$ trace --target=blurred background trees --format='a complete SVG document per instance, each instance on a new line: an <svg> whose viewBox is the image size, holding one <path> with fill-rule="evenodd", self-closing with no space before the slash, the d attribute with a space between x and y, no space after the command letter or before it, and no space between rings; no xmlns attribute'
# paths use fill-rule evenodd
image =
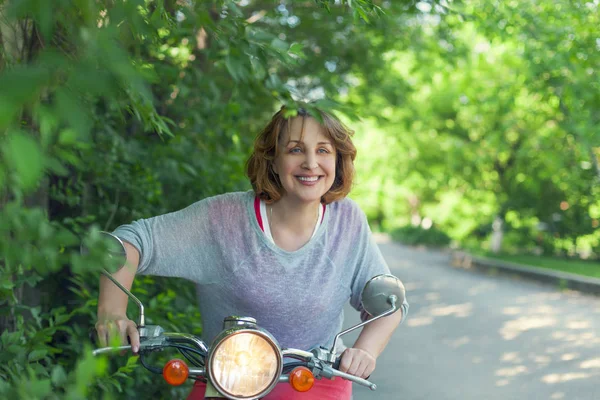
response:
<svg viewBox="0 0 600 400"><path fill-rule="evenodd" d="M102 258L78 255L80 239L137 219L176 210L209 195L250 188L242 172L253 138L277 109L304 101L338 113L356 132L358 177L352 196L360 202L376 229L391 231L406 242L486 248L554 255L596 257L600 251L599 157L600 51L598 1L494 2L490 1L438 2L339 0L294 1L84 0L0 0L0 338L0 395L7 398L98 397L177 396L189 389L172 389L122 359L108 361L89 357L88 333L95 320L97 275ZM150 308L149 322L200 334L193 286L143 276L134 287Z"/></svg>

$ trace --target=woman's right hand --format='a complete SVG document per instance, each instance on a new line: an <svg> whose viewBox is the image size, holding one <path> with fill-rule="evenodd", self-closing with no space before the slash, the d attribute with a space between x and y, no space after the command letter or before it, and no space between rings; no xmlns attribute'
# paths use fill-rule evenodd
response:
<svg viewBox="0 0 600 400"><path fill-rule="evenodd" d="M122 345L128 344L128 338L132 348L133 353L137 353L139 349L140 341L139 333L135 322L129 319L125 316L103 316L98 318L98 321L95 326L99 341L101 346L107 346L110 344L114 337L119 337Z"/></svg>

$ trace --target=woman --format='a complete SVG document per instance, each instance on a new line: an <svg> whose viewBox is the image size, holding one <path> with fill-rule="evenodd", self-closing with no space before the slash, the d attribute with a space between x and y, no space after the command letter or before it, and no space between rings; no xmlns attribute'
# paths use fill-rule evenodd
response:
<svg viewBox="0 0 600 400"><path fill-rule="evenodd" d="M225 194L202 200L182 210L119 227L115 232L125 243L129 262L135 269L123 268L114 276L129 289L136 273L181 277L196 282L203 325L203 340L209 343L220 332L224 316L245 315L256 318L260 326L272 333L283 347L309 350L318 346L330 347L343 322L343 307L349 301L361 313L360 293L365 283L373 276L390 272L373 240L364 214L354 202L346 198L352 183L356 150L351 140L352 133L334 117L320 110L322 124L301 108L297 117L285 118L283 107L257 138L246 169L254 191ZM376 359L383 350L394 330L405 316L409 305L405 301L400 312L367 325L351 348L341 346L337 349L342 355L340 370L364 378L375 370ZM97 331L102 341L110 339L109 325L115 324L124 343L129 336L134 352L139 348L139 337L134 323L126 317L127 297L106 278L101 278ZM350 399L351 383L343 379L329 380L323 379L307 394L288 393L290 385L279 385L266 399L295 398ZM196 385L191 397L203 399L204 386Z"/></svg>

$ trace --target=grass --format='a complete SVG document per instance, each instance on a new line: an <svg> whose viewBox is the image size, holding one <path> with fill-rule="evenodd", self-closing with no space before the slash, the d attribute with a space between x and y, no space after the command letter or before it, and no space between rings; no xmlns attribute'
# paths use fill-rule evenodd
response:
<svg viewBox="0 0 600 400"><path fill-rule="evenodd" d="M586 276L600 278L600 262L580 260L572 260L542 256L528 255L495 254L487 252L474 252L474 254L485 257L492 258L525 265L544 268Z"/></svg>

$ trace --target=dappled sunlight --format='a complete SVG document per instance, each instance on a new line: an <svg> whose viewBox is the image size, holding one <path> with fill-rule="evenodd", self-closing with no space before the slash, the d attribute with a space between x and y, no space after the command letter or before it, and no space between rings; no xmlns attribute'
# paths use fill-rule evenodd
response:
<svg viewBox="0 0 600 400"><path fill-rule="evenodd" d="M546 353L551 354L555 354L560 352L561 350L561 348L557 347L549 347L546 349Z"/></svg>
<svg viewBox="0 0 600 400"><path fill-rule="evenodd" d="M572 331L568 331L558 330L560 331L555 331L550 334L550 337L555 340L559 340L565 343L577 346L582 346L600 344L600 338L593 332L584 332L576 333ZM551 348L547 348L547 352L550 352ZM560 351L560 349L556 349L556 351Z"/></svg>
<svg viewBox="0 0 600 400"><path fill-rule="evenodd" d="M542 382L549 384L553 384L562 383L574 380L585 379L590 378L592 375L588 373L576 372L578 373L572 372L573 373L555 374L550 374L546 375L542 378Z"/></svg>
<svg viewBox="0 0 600 400"><path fill-rule="evenodd" d="M563 361L570 361L575 359L579 357L580 355L577 353L569 353L561 355L561 359Z"/></svg>
<svg viewBox="0 0 600 400"><path fill-rule="evenodd" d="M534 313L541 314L549 315L553 315L557 312L555 308L548 305L540 305L530 309L529 311Z"/></svg>
<svg viewBox="0 0 600 400"><path fill-rule="evenodd" d="M475 296L482 293L487 293L496 288L498 284L487 282L483 283L475 286L471 288L467 292L469 296Z"/></svg>
<svg viewBox="0 0 600 400"><path fill-rule="evenodd" d="M550 364L552 360L552 358L548 356L544 355L536 355L533 357L533 361L537 364L543 366Z"/></svg>
<svg viewBox="0 0 600 400"><path fill-rule="evenodd" d="M502 311L503 314L506 315L518 315L522 312L522 308L518 307L505 307Z"/></svg>
<svg viewBox="0 0 600 400"><path fill-rule="evenodd" d="M560 291L540 285L531 288L518 282L513 286L503 286L499 281L478 280L469 275L462 281L444 276L423 274L409 297L413 312L403 325L410 329L413 338L427 337L427 344L413 356L425 365L432 363L448 378L448 366L462 365L460 371L451 371L461 377L467 375L495 394L531 392L530 387L544 388L535 396L506 396L507 399L535 398L546 399L575 399L580 387L588 388L596 382L600 385L600 319L595 311L600 309L598 298L574 292ZM453 392L451 398L461 398L459 394Z"/></svg>
<svg viewBox="0 0 600 400"><path fill-rule="evenodd" d="M580 364L580 368L585 369L596 368L600 368L600 358L595 358L593 359L587 360L583 362Z"/></svg>
<svg viewBox="0 0 600 400"><path fill-rule="evenodd" d="M425 295L425 299L429 301L436 301L440 300L441 297L439 293L435 292L430 292Z"/></svg>
<svg viewBox="0 0 600 400"><path fill-rule="evenodd" d="M521 374L526 373L529 371L527 367L523 365L519 365L514 367L502 368L496 371L496 376L505 377L513 377Z"/></svg>
<svg viewBox="0 0 600 400"><path fill-rule="evenodd" d="M569 329L577 330L580 329L589 329L591 324L590 323L589 321L569 321L566 327Z"/></svg>
<svg viewBox="0 0 600 400"><path fill-rule="evenodd" d="M560 292L554 291L552 292L547 292L533 293L526 296L520 296L515 299L515 304L536 304L540 302L555 301L560 300L564 295Z"/></svg>
<svg viewBox="0 0 600 400"><path fill-rule="evenodd" d="M422 283L414 282L403 282L406 291L409 292L414 291L420 289L422 289L424 285Z"/></svg>
<svg viewBox="0 0 600 400"><path fill-rule="evenodd" d="M520 355L516 352L512 352L508 353L504 353L501 358L502 363L503 362L506 362L521 363L522 361L521 357L518 356Z"/></svg>
<svg viewBox="0 0 600 400"><path fill-rule="evenodd" d="M567 332L563 331L554 331L556 332L552 332L551 337L554 339L558 340L562 340L566 338L568 334Z"/></svg>
<svg viewBox="0 0 600 400"><path fill-rule="evenodd" d="M431 311L431 315L436 316L448 316L453 315L457 317L463 318L468 317L472 315L473 303L465 303L461 304L445 306L434 307Z"/></svg>
<svg viewBox="0 0 600 400"><path fill-rule="evenodd" d="M430 325L434 322L432 317L413 317L409 319L408 319L406 323L409 327L418 327L423 326Z"/></svg>
<svg viewBox="0 0 600 400"><path fill-rule="evenodd" d="M562 340L568 342L572 343L578 346L596 344L600 344L600 339L592 332L574 333L556 332L553 336L554 338Z"/></svg>
<svg viewBox="0 0 600 400"><path fill-rule="evenodd" d="M473 312L473 303L466 303L450 305L442 303L437 304L442 297L440 293L436 291L429 291L427 292L411 296L410 301L414 304L430 303L429 307L421 308L417 313L412 315L405 323L406 326L413 328L432 325L436 318L445 317L451 317L464 318L471 317ZM449 344L456 347L466 344L467 337L463 337Z"/></svg>
<svg viewBox="0 0 600 400"><path fill-rule="evenodd" d="M557 322L555 318L551 317L545 317L527 316L518 318L518 319L506 322L500 331L501 336L506 340L511 340L516 338L523 333L531 330L554 326Z"/></svg>
<svg viewBox="0 0 600 400"><path fill-rule="evenodd" d="M470 337L464 336L454 340L444 340L444 344L445 344L453 348L456 348L469 344L471 341Z"/></svg>

